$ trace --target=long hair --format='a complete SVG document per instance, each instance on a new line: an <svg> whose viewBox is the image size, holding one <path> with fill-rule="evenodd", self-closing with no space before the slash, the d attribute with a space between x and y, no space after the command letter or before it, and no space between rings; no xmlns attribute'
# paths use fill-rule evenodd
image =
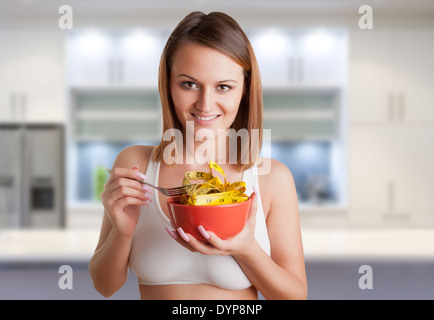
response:
<svg viewBox="0 0 434 320"><path fill-rule="evenodd" d="M251 148L247 148L250 156L245 154L246 148L241 148L241 144L237 144L237 163L243 169L248 169L254 164L259 156L262 146L263 112L262 89L258 64L252 47L245 33L236 21L226 14L219 12L213 12L206 14L199 12L193 12L188 15L178 24L169 37L161 56L159 71L159 80L158 84L162 108L163 126L163 132L170 129L177 129L182 131L182 126L177 118L170 92L170 77L174 54L181 45L191 43L202 45L219 51L229 57L244 69L244 90L237 115L231 127L237 132L241 129L247 129ZM162 161L165 147L172 142L162 140L154 152L154 161ZM251 136L252 129L257 129L257 136L252 141ZM249 159L248 164L242 163L241 159Z"/></svg>

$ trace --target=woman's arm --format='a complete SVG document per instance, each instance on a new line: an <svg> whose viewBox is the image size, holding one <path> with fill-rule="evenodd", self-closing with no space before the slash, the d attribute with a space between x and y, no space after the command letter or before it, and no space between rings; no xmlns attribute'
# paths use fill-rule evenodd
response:
<svg viewBox="0 0 434 320"><path fill-rule="evenodd" d="M220 240L213 232L208 232L208 244L202 243L189 234L183 234L183 230L177 230L177 241L191 250L200 252L204 254L211 254L232 255L236 260L253 285L261 292L266 299L307 299L307 284L302 243L299 222L297 196L292 175L287 167L273 159L271 172L266 176L260 178L260 184L263 204L268 212L266 220L271 249L270 256L261 248L254 235L257 206L256 195L252 194L252 205L247 223L245 227L239 235L227 240ZM206 230L199 229L203 235L207 236Z"/></svg>
<svg viewBox="0 0 434 320"><path fill-rule="evenodd" d="M106 211L105 210L101 230L100 239L94 254L89 264L89 270L96 290L105 297L109 297L112 295L123 286L127 279L128 271L128 260L132 241L132 237L124 237L117 232L112 226L110 220Z"/></svg>
<svg viewBox="0 0 434 320"><path fill-rule="evenodd" d="M137 224L140 213L141 206L146 205L149 198L147 192L153 192L149 189L145 190L143 186L138 182L130 179L138 179L137 173L141 171L136 164L145 162L145 168L151 151L147 147L135 146L123 150L117 157L113 166L113 171L106 183L101 198L105 210L99 240L94 254L89 264L89 269L95 289L105 297L109 297L122 287L127 278L128 272L128 262L134 231Z"/></svg>
<svg viewBox="0 0 434 320"><path fill-rule="evenodd" d="M286 166L276 160L272 160L271 170L268 176L260 176L261 193L263 201L268 202L268 214L266 220L271 249L269 258L256 241L249 251L242 252L235 258L251 281L263 295L266 299L307 299L307 283L299 218L297 194L292 174Z"/></svg>

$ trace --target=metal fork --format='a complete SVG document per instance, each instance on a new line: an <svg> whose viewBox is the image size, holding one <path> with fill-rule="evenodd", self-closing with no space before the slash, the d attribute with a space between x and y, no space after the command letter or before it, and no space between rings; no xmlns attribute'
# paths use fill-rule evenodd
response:
<svg viewBox="0 0 434 320"><path fill-rule="evenodd" d="M187 185L178 187L168 188L158 187L148 183L142 180L129 178L128 179L140 182L142 184L144 184L153 188L157 190L163 194L163 195L171 197L180 195L185 194L187 193L186 188L192 186L194 186L194 184ZM106 169L110 174L113 171L107 168Z"/></svg>

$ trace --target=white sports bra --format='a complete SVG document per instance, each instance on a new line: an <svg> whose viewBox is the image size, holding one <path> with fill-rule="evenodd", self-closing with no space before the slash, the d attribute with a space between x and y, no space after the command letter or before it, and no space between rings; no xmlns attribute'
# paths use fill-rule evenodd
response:
<svg viewBox="0 0 434 320"><path fill-rule="evenodd" d="M149 206L142 206L140 217L134 233L129 262L132 271L137 275L139 284L148 285L183 284L205 283L226 289L237 290L248 288L252 284L232 256L208 255L190 251L183 247L167 234L165 227L171 225L169 220L161 208L157 192L155 192L152 201ZM269 256L270 246L260 194L256 165L243 172L243 179L246 183L246 194L250 195L254 187L256 191L258 204L256 222L255 237L260 245ZM158 186L160 163L153 161L151 155L146 171L147 181Z"/></svg>

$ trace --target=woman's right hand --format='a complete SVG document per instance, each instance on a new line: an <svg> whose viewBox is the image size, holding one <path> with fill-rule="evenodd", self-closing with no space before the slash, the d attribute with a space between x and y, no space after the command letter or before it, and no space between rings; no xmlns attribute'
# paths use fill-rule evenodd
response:
<svg viewBox="0 0 434 320"><path fill-rule="evenodd" d="M149 205L148 201L152 201L153 190L149 187L142 184L132 179L146 179L145 175L138 171L138 167L136 166L131 169L123 168L114 168L107 181L104 186L104 190L101 194L102 203L107 213L113 227L118 234L128 237L132 237L140 215L141 206L145 205Z"/></svg>

